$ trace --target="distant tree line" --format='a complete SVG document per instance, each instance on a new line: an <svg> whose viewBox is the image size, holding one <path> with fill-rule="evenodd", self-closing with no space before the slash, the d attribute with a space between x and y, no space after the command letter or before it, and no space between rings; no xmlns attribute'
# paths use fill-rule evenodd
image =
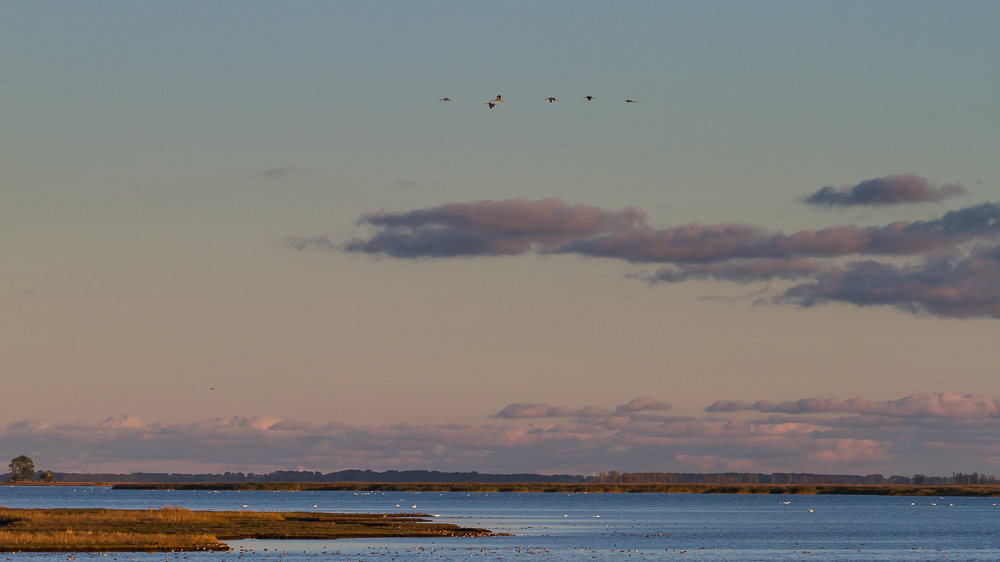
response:
<svg viewBox="0 0 1000 562"><path fill-rule="evenodd" d="M941 485L945 484L964 485L996 485L1000 484L1000 478L993 475L982 475L976 472L967 474L956 472L950 477L940 477L917 474L911 477L907 483L915 485Z"/></svg>
<svg viewBox="0 0 1000 562"><path fill-rule="evenodd" d="M950 476L930 476L919 474L910 477L894 475L887 478L880 474L860 475L841 475L802 473L671 473L664 472L624 473L610 471L600 473L596 481L603 483L641 484L650 483L744 484L810 484L814 485L829 484L918 485L977 485L1000 484L1000 478L974 473L970 474L954 473Z"/></svg>
<svg viewBox="0 0 1000 562"><path fill-rule="evenodd" d="M569 483L650 484L794 484L817 485L825 484L924 485L1000 485L1000 478L973 473L954 473L950 476L931 476L916 474L911 477L894 475L887 478L880 474L860 475L838 475L803 473L696 473L644 472L634 473L611 471L592 476L574 475L545 475L529 473L507 474L495 474L474 472L447 472L420 470L398 471L346 470L327 473L316 471L277 471L263 474L236 472L216 474L152 473L136 472L127 474L107 473L66 473L47 471L35 471L32 458L22 455L11 460L8 473L0 479L11 482L39 481L43 482L170 483L257 483L280 482L314 483L333 482L410 483L444 483L467 482L492 483Z"/></svg>
<svg viewBox="0 0 1000 562"><path fill-rule="evenodd" d="M100 482L115 483L119 482L156 483L245 483L290 482L312 483L331 482L457 482L512 483L540 482L545 483L581 483L589 481L596 481L595 477L586 477L579 475L544 475L528 473L508 474L495 474L472 472L447 472L420 470L400 471L392 470L381 472L353 469L327 473L316 471L279 471L264 473L227 472L219 474L147 473L139 472L124 474L100 473L55 473L55 478L61 482Z"/></svg>

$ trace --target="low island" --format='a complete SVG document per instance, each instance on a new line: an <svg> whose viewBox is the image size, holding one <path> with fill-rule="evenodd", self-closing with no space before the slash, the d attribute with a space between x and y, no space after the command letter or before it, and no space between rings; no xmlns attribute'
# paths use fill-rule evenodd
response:
<svg viewBox="0 0 1000 562"><path fill-rule="evenodd" d="M49 552L58 551L88 552L107 551L200 551L230 550L224 540L265 539L330 540L344 538L431 537L467 537L496 535L487 530L431 522L427 514L402 513L378 514L300 512L216 511L195 511L173 507L143 510L85 509L13 509L0 507L0 552L23 551Z"/></svg>

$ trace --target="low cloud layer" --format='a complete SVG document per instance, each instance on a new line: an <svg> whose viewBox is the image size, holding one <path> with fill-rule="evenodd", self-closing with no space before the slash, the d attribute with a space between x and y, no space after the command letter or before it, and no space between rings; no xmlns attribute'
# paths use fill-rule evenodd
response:
<svg viewBox="0 0 1000 562"><path fill-rule="evenodd" d="M866 206L883 206L907 203L936 202L946 198L965 194L965 190L960 184L952 183L938 187L927 180L913 174L904 174L880 177L864 181L853 186L838 188L828 186L822 188L802 200L808 204L831 207Z"/></svg>
<svg viewBox="0 0 1000 562"><path fill-rule="evenodd" d="M30 455L41 470L113 472L150 471L218 472L228 470L263 472L301 467L327 472L346 468L455 470L459 471L589 473L602 470L700 472L735 471L913 474L917 472L947 474L952 471L1000 473L1000 398L944 392L915 394L895 400L880 401L813 398L788 402L717 401L700 416L670 415L669 404L646 396L616 407L571 407L529 403L508 405L484 424L402 424L361 426L337 422L314 424L260 416L251 418L229 417L177 424L160 424L126 414L97 423L50 424L40 421L16 421L0 431L0 456Z"/></svg>
<svg viewBox="0 0 1000 562"><path fill-rule="evenodd" d="M831 398L814 398L776 403L765 401L760 401L750 404L740 401L719 400L706 408L706 412L727 412L746 411L773 412L794 414L839 413L872 414L883 416L907 418L937 418L970 419L1000 418L1000 399L992 397L974 394L963 396L953 392L932 393L927 392L908 396L899 400L871 401L861 398L842 400Z"/></svg>
<svg viewBox="0 0 1000 562"><path fill-rule="evenodd" d="M944 213L940 218L914 221L901 220L878 226L838 225L789 233L741 223L689 224L664 228L649 227L646 213L634 207L611 211L584 204L569 205L561 199L521 199L452 203L410 211L366 213L357 224L375 229L371 235L336 244L326 237L287 237L286 246L410 259L511 256L534 252L541 255L571 254L661 266L653 272L640 272L629 275L652 284L669 284L697 280L711 280L744 283L784 281L790 284L772 290L769 302L810 307L831 303L843 303L858 306L890 306L910 313L955 318L1000 317L1000 203L983 203ZM823 188L806 201L831 205L872 204L940 199L963 192L956 183L936 188L925 179L911 174L878 178L844 189ZM891 260L902 256L916 261L904 266L895 265ZM863 258L844 264L841 258Z"/></svg>
<svg viewBox="0 0 1000 562"><path fill-rule="evenodd" d="M617 406L613 413L597 406L587 406L576 410L564 407L551 407L546 404L530 404L515 403L509 404L492 417L502 419L564 418L606 418L618 414L628 414L640 412L669 410L673 406L668 402L660 402L649 396L635 399L627 403Z"/></svg>

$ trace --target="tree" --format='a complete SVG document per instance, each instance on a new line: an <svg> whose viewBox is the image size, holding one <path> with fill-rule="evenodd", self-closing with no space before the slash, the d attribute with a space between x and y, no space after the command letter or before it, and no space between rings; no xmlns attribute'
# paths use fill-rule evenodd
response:
<svg viewBox="0 0 1000 562"><path fill-rule="evenodd" d="M38 471L37 478L39 482L45 482L50 483L57 481L52 471Z"/></svg>
<svg viewBox="0 0 1000 562"><path fill-rule="evenodd" d="M9 464L9 477L12 482L16 482L24 480L30 480L34 475L35 471L34 464L31 458L25 455L21 455L11 460Z"/></svg>

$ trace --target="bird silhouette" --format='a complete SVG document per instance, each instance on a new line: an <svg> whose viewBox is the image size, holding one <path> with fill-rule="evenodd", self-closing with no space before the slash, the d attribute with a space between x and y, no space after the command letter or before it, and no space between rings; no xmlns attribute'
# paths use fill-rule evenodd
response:
<svg viewBox="0 0 1000 562"><path fill-rule="evenodd" d="M442 98L438 101L445 101L449 102L454 101L447 97L446 98Z"/></svg>
<svg viewBox="0 0 1000 562"><path fill-rule="evenodd" d="M596 98L593 96L587 95L589 96L584 96L584 99L586 99L589 101L591 101Z"/></svg>
<svg viewBox="0 0 1000 562"><path fill-rule="evenodd" d="M214 391L215 387L209 387L211 388L209 389Z"/></svg>
<svg viewBox="0 0 1000 562"><path fill-rule="evenodd" d="M550 97L546 99L551 103L555 101L559 101L559 100L553 97Z"/></svg>
<svg viewBox="0 0 1000 562"><path fill-rule="evenodd" d="M621 101L628 103L638 103L637 101L630 99L626 99Z"/></svg>
<svg viewBox="0 0 1000 562"><path fill-rule="evenodd" d="M498 94L495 100L492 101L499 102L503 102L506 101L501 99L501 95Z"/></svg>
<svg viewBox="0 0 1000 562"><path fill-rule="evenodd" d="M496 102L492 101L484 103L484 105L488 105L489 107L489 109L493 109L496 105Z"/></svg>

